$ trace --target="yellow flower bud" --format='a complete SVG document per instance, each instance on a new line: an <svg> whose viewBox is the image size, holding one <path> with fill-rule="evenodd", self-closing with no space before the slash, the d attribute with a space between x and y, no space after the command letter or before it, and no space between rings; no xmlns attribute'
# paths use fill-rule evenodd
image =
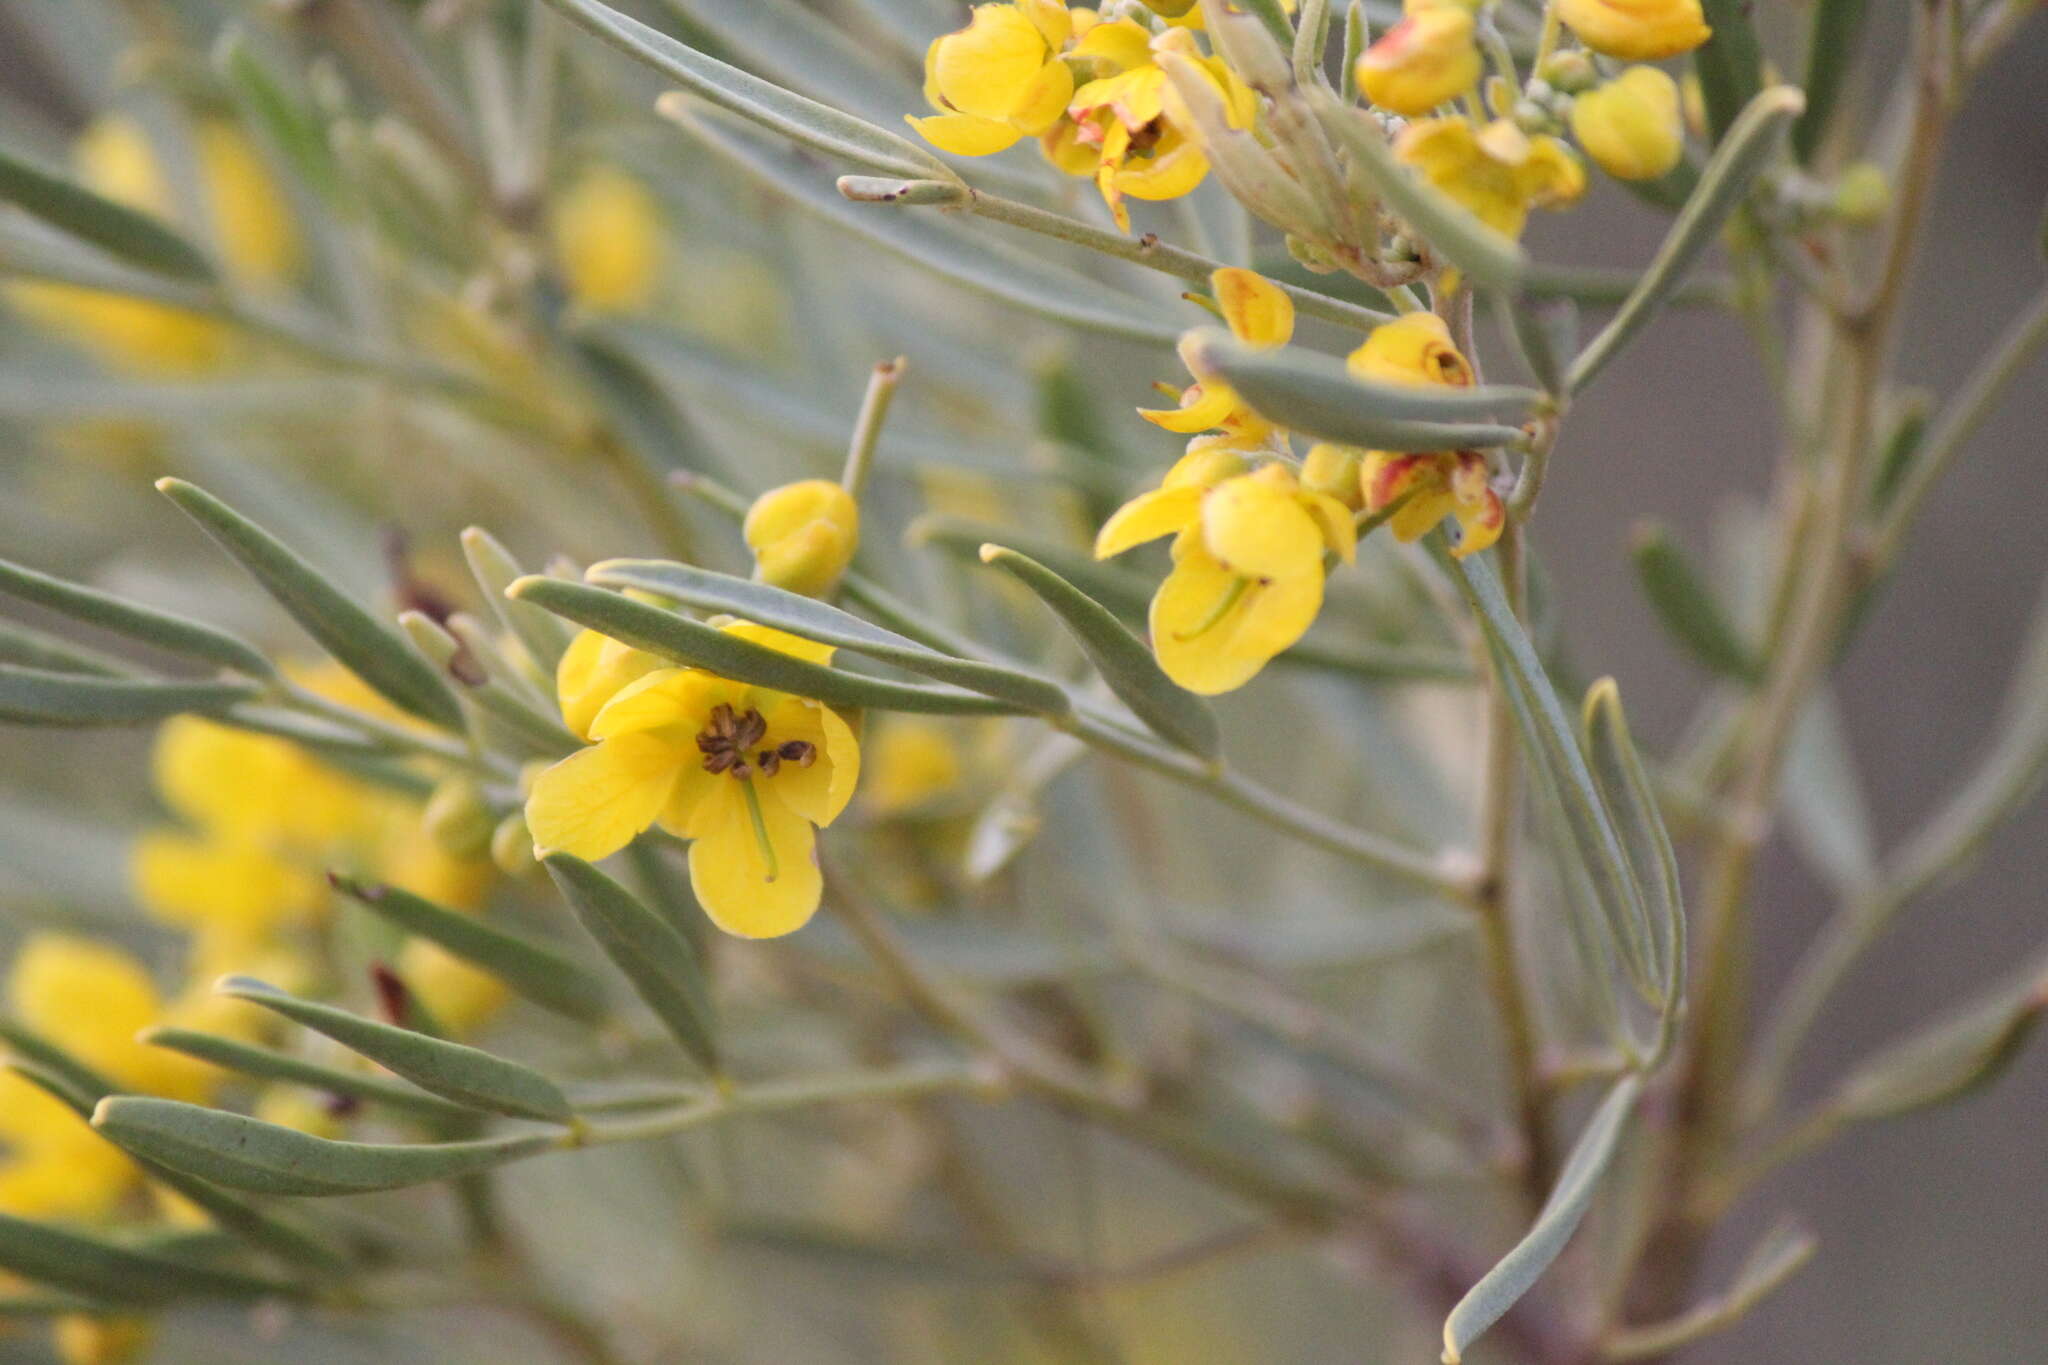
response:
<svg viewBox="0 0 2048 1365"><path fill-rule="evenodd" d="M637 180L608 166L587 170L555 204L553 225L556 260L572 297L579 305L597 312L630 312L646 306L659 282L666 254L660 211L651 193Z"/></svg>
<svg viewBox="0 0 2048 1365"><path fill-rule="evenodd" d="M1319 442L1310 448L1304 458L1300 479L1303 489L1332 496L1350 510L1356 512L1362 505L1359 467L1363 452L1354 447Z"/></svg>
<svg viewBox="0 0 2048 1365"><path fill-rule="evenodd" d="M478 859L489 849L495 820L480 788L472 779L458 776L443 780L430 795L422 814L423 826L439 850L456 859Z"/></svg>
<svg viewBox="0 0 2048 1365"><path fill-rule="evenodd" d="M145 1319L129 1317L103 1317L84 1314L67 1314L57 1319L52 1331L58 1357L67 1365L125 1365L140 1358L149 1346L153 1333L152 1325Z"/></svg>
<svg viewBox="0 0 2048 1365"><path fill-rule="evenodd" d="M752 505L743 524L743 536L756 558L756 579L807 596L822 596L832 589L852 559L858 544L858 506L849 492L833 481L814 479L785 485L762 494Z"/></svg>
<svg viewBox="0 0 2048 1365"><path fill-rule="evenodd" d="M1474 382L1471 367L1452 342L1447 324L1434 313L1414 312L1376 328L1347 359L1347 369L1358 378L1393 384L1469 386Z"/></svg>
<svg viewBox="0 0 2048 1365"><path fill-rule="evenodd" d="M1607 173L1621 180L1652 180L1667 174L1677 165L1683 153L1683 133L1678 86L1670 76L1655 67L1637 65L1626 69L1620 76L1574 99L1570 118L1572 131L1587 155Z"/></svg>
<svg viewBox="0 0 2048 1365"><path fill-rule="evenodd" d="M493 862L508 875L519 875L533 869L537 864L533 852L533 841L522 811L516 810L501 820L491 835L490 851Z"/></svg>
<svg viewBox="0 0 2048 1365"><path fill-rule="evenodd" d="M940 722L917 716L891 717L873 740L863 798L871 812L893 816L925 805L951 789L960 779L963 767L959 747L952 732Z"/></svg>
<svg viewBox="0 0 2048 1365"><path fill-rule="evenodd" d="M1591 49L1607 56L1634 61L1655 61L1685 53L1703 44L1713 32L1705 23L1699 0L1558 0L1558 14L1566 25Z"/></svg>
<svg viewBox="0 0 2048 1365"><path fill-rule="evenodd" d="M1360 88L1373 105L1406 116L1419 116L1474 89L1482 73L1482 61L1474 40L1474 22L1471 13L1455 5L1439 4L1416 9L1390 29L1359 57L1355 69Z"/></svg>
<svg viewBox="0 0 2048 1365"><path fill-rule="evenodd" d="M1855 162L1844 168L1835 187L1832 206L1835 213L1843 222L1859 227L1871 226L1881 218L1891 200L1889 183L1883 170L1872 162Z"/></svg>

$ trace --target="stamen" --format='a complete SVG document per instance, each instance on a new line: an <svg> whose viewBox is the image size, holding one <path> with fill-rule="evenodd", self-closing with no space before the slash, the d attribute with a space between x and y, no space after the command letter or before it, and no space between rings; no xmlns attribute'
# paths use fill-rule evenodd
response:
<svg viewBox="0 0 2048 1365"><path fill-rule="evenodd" d="M766 880L771 883L776 880L779 872L779 864L766 827L765 819L754 784L750 782L744 782L742 788L752 822L755 836L767 869Z"/></svg>
<svg viewBox="0 0 2048 1365"><path fill-rule="evenodd" d="M773 749L762 749L756 759L757 766L764 777L774 777L779 769L781 760L777 751Z"/></svg>
<svg viewBox="0 0 2048 1365"><path fill-rule="evenodd" d="M816 757L816 748L811 742L800 740L791 740L782 744L776 752L781 760L791 762L802 768L808 768L814 764Z"/></svg>
<svg viewBox="0 0 2048 1365"><path fill-rule="evenodd" d="M1248 589L1253 586L1253 580L1240 576L1235 579L1229 589L1223 594L1207 616L1192 629L1184 632L1175 632L1175 639L1181 641L1192 640L1201 636L1219 624L1241 600Z"/></svg>

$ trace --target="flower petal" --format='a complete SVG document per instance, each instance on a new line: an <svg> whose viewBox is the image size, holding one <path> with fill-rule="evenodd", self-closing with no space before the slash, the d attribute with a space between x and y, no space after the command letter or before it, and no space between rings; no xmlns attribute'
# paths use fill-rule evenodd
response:
<svg viewBox="0 0 2048 1365"><path fill-rule="evenodd" d="M1108 558L1132 547L1181 530L1195 522L1199 514L1202 490L1198 485L1147 491L1124 504L1104 523L1097 537L1094 552L1097 558Z"/></svg>
<svg viewBox="0 0 2048 1365"><path fill-rule="evenodd" d="M691 757L674 743L649 734L625 734L584 749L551 766L536 777L526 807L526 819L538 850L566 852L592 862L618 851L654 822L667 804L680 771Z"/></svg>
<svg viewBox="0 0 2048 1365"><path fill-rule="evenodd" d="M1017 107L1024 91L1038 75L1049 55L1045 38L1024 14L1010 4L986 4L975 7L969 27L943 38L932 57L931 79L946 103L957 111L1002 121Z"/></svg>
<svg viewBox="0 0 2048 1365"><path fill-rule="evenodd" d="M1048 61L1022 95L1018 106L1010 115L1010 123L1023 133L1036 136L1049 130L1060 120L1074 91L1072 71L1061 60Z"/></svg>
<svg viewBox="0 0 2048 1365"><path fill-rule="evenodd" d="M1292 298L1272 282L1252 271L1235 267L1225 267L1212 272L1212 288L1224 319L1234 336L1251 347L1268 347L1283 344L1291 337L1296 318Z"/></svg>
<svg viewBox="0 0 2048 1365"><path fill-rule="evenodd" d="M1204 696L1232 691L1248 682L1273 656L1295 643L1314 621L1323 597L1323 575L1318 571L1260 585L1244 583L1198 545L1185 554L1153 600L1150 617L1153 646L1162 669L1180 686Z"/></svg>
<svg viewBox="0 0 2048 1365"><path fill-rule="evenodd" d="M767 715L769 743L798 740L812 744L816 754L809 768L785 763L773 777L762 779L772 791L801 816L820 826L830 825L851 799L860 775L859 744L847 722L832 708L793 697Z"/></svg>
<svg viewBox="0 0 2048 1365"><path fill-rule="evenodd" d="M923 117L906 117L906 121L930 144L942 151L961 156L982 156L1001 152L1020 140L1022 132L1010 124L959 112Z"/></svg>
<svg viewBox="0 0 2048 1365"><path fill-rule="evenodd" d="M1181 434L1194 434L1220 426L1239 410L1239 401L1234 392L1222 381L1210 381L1189 386L1183 393L1183 405L1175 409L1140 409L1138 415L1160 427Z"/></svg>
<svg viewBox="0 0 2048 1365"><path fill-rule="evenodd" d="M743 620L732 620L719 627L726 633L805 661L822 665L830 664L835 652L834 647L774 628Z"/></svg>
<svg viewBox="0 0 2048 1365"><path fill-rule="evenodd" d="M811 824L769 790L756 792L762 825L758 832L740 783L733 782L730 796L723 795L702 805L697 823L703 831L690 846L689 861L692 889L705 912L720 929L735 936L760 939L782 936L802 927L816 910L822 895L822 879L815 857L815 833ZM770 849L761 847L764 832Z"/></svg>
<svg viewBox="0 0 2048 1365"><path fill-rule="evenodd" d="M1323 533L1301 502L1298 489L1284 466L1272 465L1257 473L1226 480L1208 491L1200 508L1203 542L1207 551L1234 574L1260 579L1282 579L1321 573Z"/></svg>
<svg viewBox="0 0 2048 1365"><path fill-rule="evenodd" d="M599 741L666 727L686 727L694 734L719 698L710 694L720 690L732 690L732 685L699 670L682 668L666 668L646 674L622 688L592 717L587 730L589 739Z"/></svg>

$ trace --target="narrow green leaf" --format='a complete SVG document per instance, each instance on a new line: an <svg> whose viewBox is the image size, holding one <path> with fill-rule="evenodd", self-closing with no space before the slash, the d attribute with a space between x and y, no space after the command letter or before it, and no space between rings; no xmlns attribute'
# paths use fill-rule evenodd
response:
<svg viewBox="0 0 2048 1365"><path fill-rule="evenodd" d="M587 1021L601 1019L607 1010L602 985L595 977L550 948L527 941L488 924L477 917L452 911L394 885L365 884L345 877L330 876L336 887L375 915L403 931L434 942L448 952L485 971L534 1002L566 1016Z"/></svg>
<svg viewBox="0 0 2048 1365"><path fill-rule="evenodd" d="M1806 76L1802 83L1808 106L1791 131L1792 149L1802 164L1811 164L1826 137L1838 99L1851 69L1868 8L1867 0L1816 0L1811 17Z"/></svg>
<svg viewBox="0 0 2048 1365"><path fill-rule="evenodd" d="M817 14L798 0L661 0L662 6L707 33L715 34L721 51L728 51L768 76L827 105L878 121L884 127L896 124L914 104L917 92L903 77L902 67L878 58L870 49L833 23L819 21Z"/></svg>
<svg viewBox="0 0 2048 1365"><path fill-rule="evenodd" d="M152 1028L138 1039L262 1081L283 1081L371 1103L440 1123L471 1120L476 1117L473 1106L456 1104L379 1073L345 1070L228 1037L175 1028Z"/></svg>
<svg viewBox="0 0 2048 1365"><path fill-rule="evenodd" d="M447 1041L364 1018L333 1006L299 999L259 981L231 975L215 988L220 994L259 1005L329 1037L430 1092L476 1109L543 1121L565 1122L571 1113L568 1103L554 1083L532 1069L466 1045Z"/></svg>
<svg viewBox="0 0 2048 1365"><path fill-rule="evenodd" d="M1934 404L1933 395L1926 389L1908 388L1895 393L1887 407L1885 434L1879 443L1872 474L1869 499L1872 512L1880 515L1890 510L1895 498L1923 448Z"/></svg>
<svg viewBox="0 0 2048 1365"><path fill-rule="evenodd" d="M1548 394L1563 394L1566 390L1570 361L1578 349L1578 311L1570 298L1520 298L1497 296L1502 329L1514 342L1528 370Z"/></svg>
<svg viewBox="0 0 2048 1365"><path fill-rule="evenodd" d="M0 664L0 720L36 725L98 726L150 724L180 713L217 713L256 695L259 689L253 683L225 681L178 681L139 677L114 677L63 672Z"/></svg>
<svg viewBox="0 0 2048 1365"><path fill-rule="evenodd" d="M958 179L938 158L904 138L865 121L796 94L705 55L597 0L546 0L554 8L601 39L674 80L708 102L814 150L888 173L913 178Z"/></svg>
<svg viewBox="0 0 2048 1365"><path fill-rule="evenodd" d="M1323 72L1323 63L1328 44L1331 19L1331 0L1303 0L1292 51L1295 84L1302 86L1321 84L1328 88Z"/></svg>
<svg viewBox="0 0 2048 1365"><path fill-rule="evenodd" d="M995 523L941 514L927 514L916 519L906 530L906 542L913 546L933 545L963 557L978 557L982 545L998 539L1048 566L1093 599L1115 611L1119 616L1142 621L1146 616L1152 588L1128 570L1095 560L1085 549Z"/></svg>
<svg viewBox="0 0 2048 1365"><path fill-rule="evenodd" d="M193 519L285 608L333 657L395 705L443 729L459 733L464 726L457 698L431 667L389 629L282 542L211 495L189 483L167 477L156 486Z"/></svg>
<svg viewBox="0 0 2048 1365"><path fill-rule="evenodd" d="M715 1025L702 964L694 949L678 930L600 870L568 854L552 853L543 859L551 877L582 923L651 1009L683 1046L707 1071L716 1073L719 1067Z"/></svg>
<svg viewBox="0 0 2048 1365"><path fill-rule="evenodd" d="M1990 1084L2017 1056L2048 1006L2048 973L2036 972L2016 988L2010 986L1889 1046L1853 1069L1840 1083L1826 1109L1847 1123L1886 1119L1956 1099Z"/></svg>
<svg viewBox="0 0 2048 1365"><path fill-rule="evenodd" d="M1683 278L1746 197L1753 183L1775 153L1775 133L1804 109L1804 96L1794 87L1776 86L1757 94L1732 125L1702 172L1697 188L1676 217L1658 251L1614 316L1572 364L1569 391L1576 393L1585 388L1669 300Z"/></svg>
<svg viewBox="0 0 2048 1365"><path fill-rule="evenodd" d="M1754 685L1761 677L1761 666L1666 527L1653 521L1637 525L1631 537L1632 557L1644 594L1662 626L1694 659L1713 673Z"/></svg>
<svg viewBox="0 0 2048 1365"><path fill-rule="evenodd" d="M1781 1218L1764 1233L1739 1267L1728 1289L1667 1323L1617 1329L1602 1342L1601 1355L1605 1360L1620 1362L1666 1357L1687 1345L1734 1326L1767 1297L1780 1288L1810 1261L1819 1247L1816 1238L1790 1218Z"/></svg>
<svg viewBox="0 0 2048 1365"><path fill-rule="evenodd" d="M287 91L251 49L246 35L238 26L224 29L213 51L214 65L246 114L268 137L271 143L306 184L324 196L334 194L340 178L330 137L319 115Z"/></svg>
<svg viewBox="0 0 2048 1365"><path fill-rule="evenodd" d="M196 658L259 678L271 677L275 671L269 661L253 646L231 634L181 616L126 601L100 591L61 580L9 561L0 560L0 592L108 631L186 657Z"/></svg>
<svg viewBox="0 0 2048 1365"><path fill-rule="evenodd" d="M1676 856L1652 785L1630 733L1615 680L1603 677L1589 690L1582 710L1582 726L1588 760L1627 853L1638 886L1644 893L1662 980L1666 983L1665 1015L1670 1018L1681 1003L1686 959L1683 895Z"/></svg>
<svg viewBox="0 0 2048 1365"><path fill-rule="evenodd" d="M1014 714L1022 708L996 699L950 687L896 683L802 660L741 638L674 611L647 605L607 589L530 575L512 586L514 598L535 604L627 644L730 678L817 699L832 705L933 713Z"/></svg>
<svg viewBox="0 0 2048 1365"><path fill-rule="evenodd" d="M1788 833L1809 864L1846 900L1863 897L1879 877L1877 845L1866 800L1833 693L1821 687L1809 700L1793 732L1783 778L1785 821Z"/></svg>
<svg viewBox="0 0 2048 1365"><path fill-rule="evenodd" d="M508 587L527 573L509 551L483 527L472 526L463 531L461 541L466 559L482 597L502 626L520 641L546 678L552 679L573 634L557 616L507 596Z"/></svg>
<svg viewBox="0 0 2048 1365"><path fill-rule="evenodd" d="M206 1266L144 1248L122 1245L75 1230L0 1213L0 1267L31 1280L111 1302L148 1306L187 1298L246 1299L295 1296L297 1291L288 1283L241 1272Z"/></svg>
<svg viewBox="0 0 2048 1365"><path fill-rule="evenodd" d="M1417 233L1430 250L1483 286L1511 293L1519 290L1530 263L1521 246L1497 232L1398 162L1379 124L1363 109L1349 108L1325 96L1314 99L1315 113L1330 136L1347 153L1381 199Z"/></svg>
<svg viewBox="0 0 2048 1365"><path fill-rule="evenodd" d="M949 656L818 600L769 585L670 561L615 559L594 564L586 573L587 580L609 588L639 588L693 607L724 612L841 648L849 649L923 675L1005 700L1034 712L1061 715L1072 709L1068 696L1056 683L1003 666Z"/></svg>
<svg viewBox="0 0 2048 1365"><path fill-rule="evenodd" d="M980 548L980 558L1023 584L1062 620L1112 691L1150 728L1170 742L1210 761L1220 753L1221 739L1216 717L1206 701L1176 684L1163 672L1150 650L1105 607L1041 563L1013 550L989 543Z"/></svg>
<svg viewBox="0 0 2048 1365"><path fill-rule="evenodd" d="M1693 62L1699 78L1712 141L1718 145L1728 140L1740 116L1762 88L1764 62L1762 50L1749 17L1753 0L1701 0L1704 16L1713 33L1706 43L1694 51Z"/></svg>
<svg viewBox="0 0 2048 1365"><path fill-rule="evenodd" d="M1631 1074L1618 1081L1588 1121L1573 1148L1546 1203L1524 1238L1458 1302L1444 1322L1445 1365L1459 1365L1465 1351L1525 1294L1560 1253L1583 1218L1616 1149L1641 1089L1641 1078Z"/></svg>
<svg viewBox="0 0 2048 1365"><path fill-rule="evenodd" d="M59 1080L67 1091L81 1096L88 1106L115 1089L113 1082L13 1017L0 1013L0 1044L4 1044L4 1051Z"/></svg>
<svg viewBox="0 0 2048 1365"><path fill-rule="evenodd" d="M411 1145L380 1145L325 1139L237 1114L165 1099L116 1095L99 1102L92 1125L130 1153L230 1188L270 1195L335 1196L409 1187L480 1172L566 1145L564 1135L551 1132L517 1134L470 1141Z"/></svg>
<svg viewBox="0 0 2048 1365"><path fill-rule="evenodd" d="M1295 346L1259 351L1238 344L1219 332L1203 332L1189 350L1189 361L1198 373L1217 372L1256 412L1274 423L1313 437L1367 448L1400 451L1433 451L1497 447L1521 439L1518 423L1529 418L1542 396L1533 390L1493 386L1479 388L1405 387L1358 379L1336 358Z"/></svg>
<svg viewBox="0 0 2048 1365"><path fill-rule="evenodd" d="M1369 20L1363 0L1351 0L1347 8L1341 55L1339 94L1341 102L1347 106L1354 105L1359 97L1355 64L1370 41Z"/></svg>
<svg viewBox="0 0 2048 1365"><path fill-rule="evenodd" d="M205 255L159 220L112 201L69 180L42 170L0 149L0 201L11 203L51 226L87 242L136 267L185 280L213 282L217 274Z"/></svg>
<svg viewBox="0 0 2048 1365"><path fill-rule="evenodd" d="M115 677L131 675L131 670L118 659L82 648L43 632L0 620L0 664L9 664L42 671Z"/></svg>

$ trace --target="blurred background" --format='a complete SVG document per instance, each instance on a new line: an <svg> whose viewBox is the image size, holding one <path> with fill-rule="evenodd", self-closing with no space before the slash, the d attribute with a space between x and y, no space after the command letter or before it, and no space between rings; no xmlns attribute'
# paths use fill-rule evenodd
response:
<svg viewBox="0 0 2048 1365"><path fill-rule="evenodd" d="M1074 335L906 272L885 251L809 219L643 113L659 84L575 35L564 103L564 154L626 166L659 197L682 261L646 312L664 328L658 366L721 476L747 490L829 468L872 360L904 353L912 368L878 494L886 526L933 508L1056 523L1072 509L1044 480L1032 377L1053 364L1080 376L1115 436L1088 488L1113 495L1171 459L1173 442L1123 414L1175 367L1164 351ZM276 618L148 487L165 470L232 494L367 594L386 586L378 528L402 523L425 574L455 574L454 532L480 521L529 558L647 553L659 544L642 489L474 424L402 413L362 388L260 378L197 401L167 383L108 384L15 329L0 341L0 553L280 639ZM2048 1050L2033 1048L1988 1095L1869 1129L1770 1181L1733 1222L1706 1283L1718 1284L1765 1222L1796 1210L1820 1236L1820 1257L1700 1361L2006 1362L2041 1358L2048 1329ZM1676 739L1704 684L1657 630L1627 563L1628 532L1640 517L1665 521L1703 558L1734 499L1765 491L1780 439L1763 375L1735 318L1702 309L1669 313L1572 413L1535 534L1580 670L1617 676L1641 737L1655 748ZM674 1358L763 1361L1032 1358L998 1321L1024 1297L1007 1288L908 1293L888 1266L776 1245L675 1237L671 1210L643 1193L680 1180L675 1154L634 1149L537 1164L519 1177L513 1215L565 1285ZM1907 831L1975 756L2048 571L2039 518L2048 369L2036 363L1933 498L1894 585L1842 672L1838 700L1881 842ZM2048 36L2038 22L1989 69L1955 127L1904 333L1899 371L1945 395L2038 281L2048 173ZM1433 1360L1432 1329L1356 1288L1329 1256L1283 1248L1161 1285L1082 1299L1134 1361ZM1803 1090L2037 952L2048 937L2048 809L2038 804L1994 838L1972 876L1918 904L1843 991L1800 1066ZM57 734L0 729L0 904L26 922L88 923L122 935L124 840L150 816L146 745L129 732ZM1001 1196L1041 1247L1117 1265L1204 1223L1206 1196L1108 1140L1016 1106L959 1115L992 1168L1019 1173ZM177 102L178 64L137 68L135 42L160 22L191 36L241 16L237 6L0 3L0 139L60 165L80 113L117 101L149 118ZM502 1315L419 1311L392 1323L292 1322L267 1338L206 1312L172 1323L159 1358L172 1361L568 1359L546 1332ZM887 1132L828 1150L803 1132L750 1128L715 1154L730 1190L890 1205ZM1452 985L1471 965L1456 946L1426 970L1351 979L1344 995L1363 1022L1407 1020L1427 1053L1476 1043ZM1663 222L1602 181L1588 207L1532 225L1539 256L1625 267L1648 257ZM1767 997L1833 905L1826 889L1780 841L1759 888L1759 994ZM1221 823L1210 856L1247 884L1271 875L1274 898L1346 883L1315 859L1284 875L1235 822ZM1065 858L1103 809L1079 798L1052 811L1019 898L1059 900ZM1410 760L1455 793L1466 756L1454 738L1421 759L1371 752L1395 784ZM902 569L905 588L944 600L958 590L951 562L930 554ZM1867 38L1873 53L1901 50L1902 16L1884 13ZM43 1343L8 1337L0 1360L44 1360ZM450 299L464 283L453 263L427 276ZM730 535L700 519L694 533L729 555ZM1094 929L1078 910L1058 932L1081 944ZM1210 821L1212 808L1167 800L1176 819ZM1232 703L1232 718L1312 687ZM770 970L750 948L731 957L736 974ZM1765 22L1789 23L1797 6L1769 0ZM934 0L931 33L957 20ZM1327 791L1372 799L1325 773ZM1197 867L1165 881L1200 888Z"/></svg>

